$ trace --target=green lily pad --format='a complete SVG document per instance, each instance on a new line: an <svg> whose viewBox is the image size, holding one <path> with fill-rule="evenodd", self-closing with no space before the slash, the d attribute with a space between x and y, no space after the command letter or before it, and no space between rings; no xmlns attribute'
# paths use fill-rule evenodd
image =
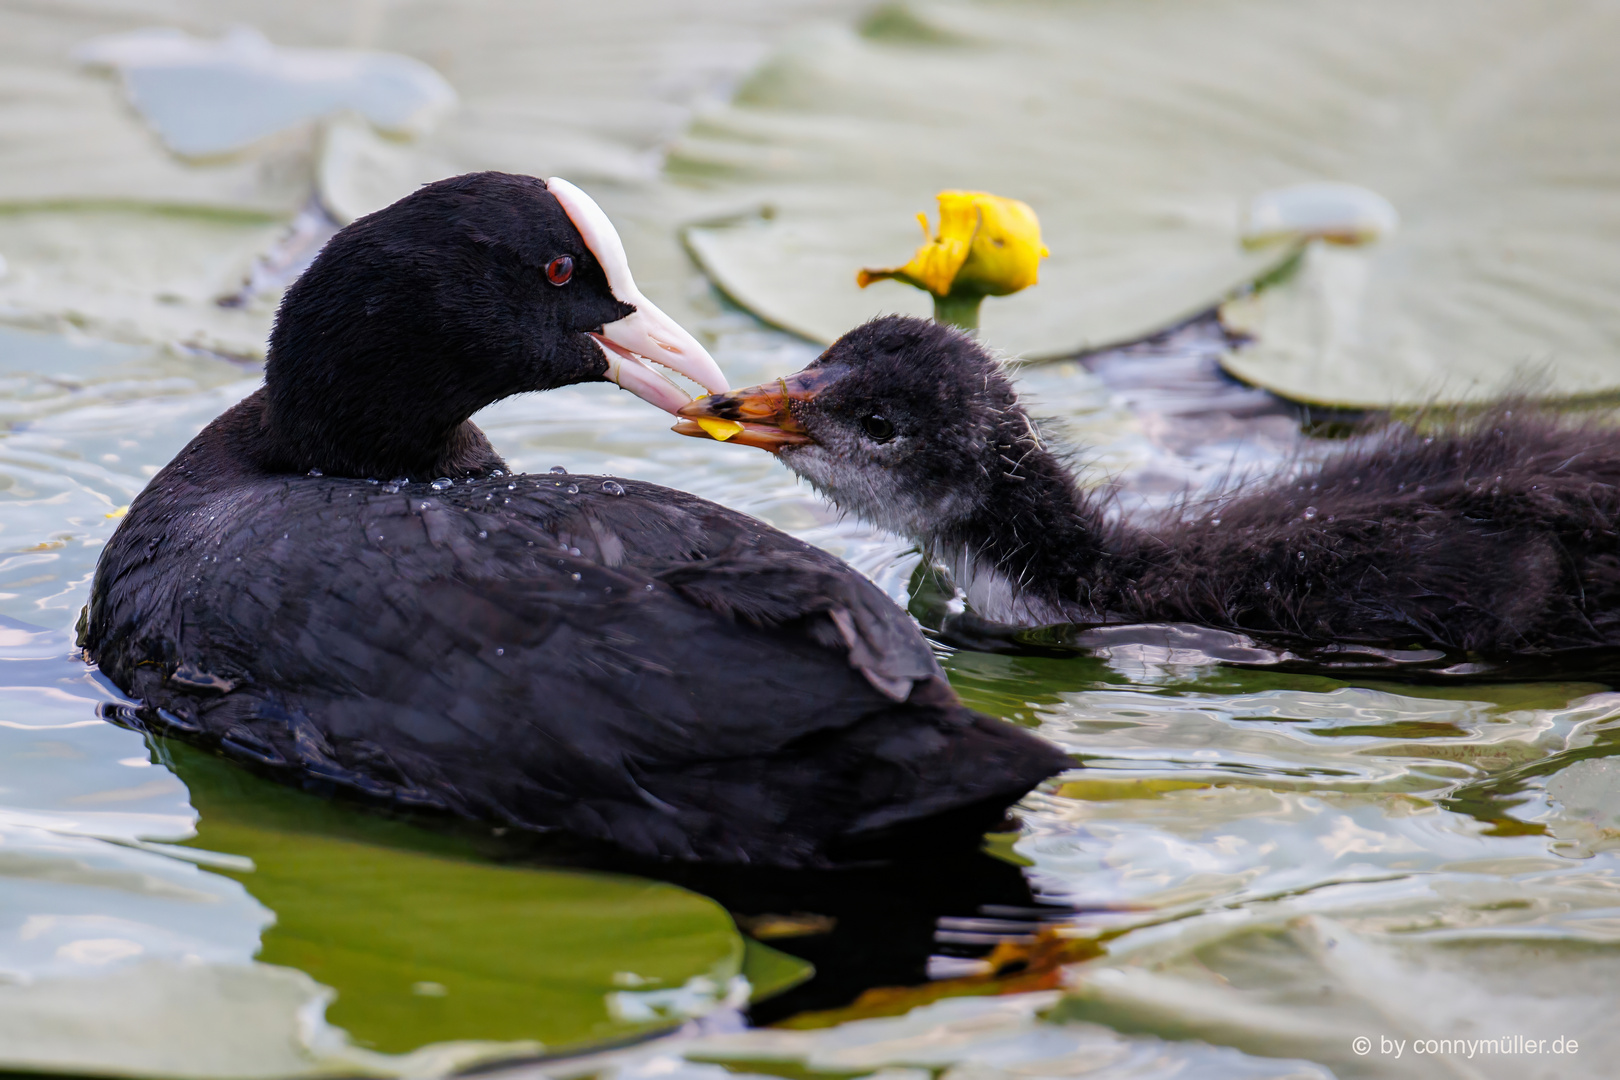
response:
<svg viewBox="0 0 1620 1080"><path fill-rule="evenodd" d="M1620 122L1613 109L1620 16L1579 0L1334 4L1324 0L900 2L830 25L806 26L744 81L731 104L701 113L658 170L661 148L684 126L697 89L670 107L655 86L699 86L804 16L801 5L710 5L702 34L723 26L736 47L719 60L669 59L672 34L697 34L686 13L648 4L603 35L594 15L566 16L507 0L470 21L444 3L376 17L363 46L433 59L455 86L464 107L417 141L389 140L358 119L292 127L236 155L190 164L172 157L123 103L113 80L74 66L69 52L89 36L132 28L105 13L10 9L0 14L0 90L27 106L0 111L1 317L139 340L179 341L259 356L275 297L232 310L211 303L239 287L247 257L268 247L265 215L285 221L313 192L339 221L371 211L438 177L483 168L567 176L588 186L620 224L645 291L679 314L686 272L673 238L684 223L686 245L722 288L765 320L823 342L879 312L929 313L928 297L893 281L858 290L855 270L904 262L921 238L913 219L943 187L989 190L1028 201L1041 214L1050 257L1037 288L984 305L983 338L995 347L1038 359L1135 339L1224 301L1292 256L1289 243L1247 250L1240 242L1246 208L1261 192L1320 180L1356 184L1391 200L1401 228L1367 249L1312 249L1290 279L1226 307L1227 320L1258 339L1226 360L1233 374L1299 400L1359 407L1477 400L1511 389L1559 398L1620 393L1620 315L1609 301L1620 279L1620 223L1608 197L1620 176ZM173 16L200 34L249 20L280 46L332 45L308 0L273 8L182 3ZM258 215L213 236L180 219L69 220L61 216L156 207ZM524 27L543 22L547 40L568 43L533 64ZM555 108L557 82L576 88L565 110ZM626 34L659 47L628 48Z"/></svg>
<svg viewBox="0 0 1620 1080"><path fill-rule="evenodd" d="M275 309L271 297L239 307L222 306L218 300L241 289L256 258L275 244L286 228L278 221L252 212L132 206L60 205L0 212L0 251L10 272L0 277L0 318L36 329L88 333L112 341L172 343L232 356L261 358Z"/></svg>
<svg viewBox="0 0 1620 1080"><path fill-rule="evenodd" d="M909 1009L904 1015L873 1015L832 1026L801 1029L768 1028L630 1049L582 1060L547 1064L542 1075L558 1080L586 1080L590 1077L668 1077L674 1080L711 1080L728 1075L755 1080L840 1080L877 1075L882 1080L926 1080L943 1076L1111 1077L1121 1080L1195 1076L1202 1080L1328 1080L1332 1073L1309 1062L1248 1055L1234 1049L1190 1041L1177 1043L1150 1037L1123 1037L1098 1025L1048 1021L1065 1008L1058 991L947 997ZM926 1001L930 988L922 987L906 997ZM519 1080L519 1072L494 1075Z"/></svg>
<svg viewBox="0 0 1620 1080"><path fill-rule="evenodd" d="M1142 109L1176 110L1168 63L1155 60L1145 72L1132 67L1155 57L1165 4L1138 18L1118 4L909 5L886 9L857 27L820 27L805 33L754 73L729 107L704 115L671 154L666 171L673 180L718 190L752 211L687 229L687 247L724 292L768 322L824 343L878 313L929 314L929 296L893 281L857 288L857 269L902 264L922 240L914 215L933 210L934 192L947 188L983 190L1029 202L1038 212L1050 258L1042 262L1039 285L1015 296L987 301L981 313L982 337L999 348L1038 359L1135 339L1202 311L1287 258L1286 250L1250 251L1239 244L1239 222L1250 185L1206 182L1201 162L1174 169L1146 150Z"/></svg>
<svg viewBox="0 0 1620 1080"><path fill-rule="evenodd" d="M1337 1077L1422 1078L1448 1075L1505 1076L1603 1076L1617 1043L1605 1013L1614 1003L1612 972L1618 957L1612 942L1559 940L1536 926L1546 901L1526 901L1510 883L1456 887L1445 881L1428 890L1388 891L1346 920L1315 911L1270 918L1250 907L1247 918L1197 927L1177 946L1147 949L1071 968L1071 993L1047 1015L1054 1021L1097 1023L1118 1031L1232 1047L1268 1057L1298 1057L1327 1065ZM1601 905L1599 891L1572 881L1561 898L1574 904ZM1585 911L1601 924L1605 909Z"/></svg>
<svg viewBox="0 0 1620 1080"><path fill-rule="evenodd" d="M178 0L147 11L71 0L57 5L0 7L0 258L0 321L145 343L181 343L250 358L262 357L279 290L272 285L244 307L220 307L214 300L240 291L253 256L264 255L312 200L340 223L381 208L434 179L484 169L569 178L591 190L620 226L642 291L676 316L694 273L676 238L676 223L713 212L714 205L673 190L658 177L662 149L716 84L743 74L781 31L809 10L854 9L860 0L780 0L772 4L718 0L696 9L632 0L607 17L599 9L489 0L474 15L450 0L363 9L361 17L314 0L267 5L249 0ZM381 124L414 129L417 139L398 138L351 114L315 118L284 95L252 116L210 116L182 93L156 121L176 147L235 147L201 159L175 156L129 102L114 73L74 60L75 49L100 36L140 30L156 23L213 39L245 23L281 49L364 49L427 62L450 82L462 105L427 132L417 122ZM254 74L221 70L208 76L232 82ZM226 215L205 229L194 221L199 214Z"/></svg>
<svg viewBox="0 0 1620 1080"><path fill-rule="evenodd" d="M297 969L337 992L326 1018L364 1047L403 1054L429 1043L472 1040L539 1043L549 1052L621 1039L639 1032L671 1027L715 1007L744 969L744 944L728 914L716 903L671 885L620 876L496 864L477 856L468 840L364 813L263 780L196 750L176 745L173 759L201 816L193 846L252 859L252 871L225 870L277 916L258 952L259 962ZM760 946L753 966L778 990L809 975L809 966Z"/></svg>
<svg viewBox="0 0 1620 1080"><path fill-rule="evenodd" d="M1237 376L1298 400L1354 406L1474 401L1513 389L1557 398L1620 392L1620 223L1611 194L1620 179L1620 116L1609 106L1620 89L1620 14L1573 0L1529 5L1499 0L1375 1L1350 7L1319 0L891 4L863 25L809 31L754 73L730 106L700 118L669 160L671 177L723 193L754 211L689 230L689 247L727 293L767 320L822 342L880 311L926 314L927 297L895 283L856 290L854 271L904 261L920 240L912 217L942 188L967 187L1024 199L1038 210L1051 256L1035 289L984 305L983 336L992 345L1038 359L1142 336L1218 303L1295 252L1287 242L1246 252L1239 243L1245 208L1263 191L1325 180L1360 185L1392 201L1402 222L1394 235L1364 249L1313 247L1288 281L1227 307L1228 321L1258 339L1226 362Z"/></svg>
<svg viewBox="0 0 1620 1080"><path fill-rule="evenodd" d="M504 1059L583 1052L673 1028L743 994L764 997L809 978L810 965L740 936L728 914L712 901L671 885L616 875L553 870L496 860L483 826L446 823L435 829L381 816L267 781L190 746L157 742L163 768L143 787L104 795L122 805L136 796L165 805L186 789L200 817L195 835L176 845L129 836L131 826L177 839L184 816L72 812L84 799L68 795L66 810L9 815L0 871L14 883L8 917L32 910L5 957L8 978L0 981L0 1068L80 1074L256 1080L293 1076L368 1075L383 1077L440 1075ZM96 720L81 743L101 747L117 730Z"/></svg>
<svg viewBox="0 0 1620 1080"><path fill-rule="evenodd" d="M1310 243L1296 267L1273 286L1230 301L1221 308L1223 324L1253 341L1223 357L1223 366L1235 376L1298 402L1363 409L1484 402L1508 393L1547 399L1607 398L1620 393L1620 321L1607 301L1608 289L1620 287L1620 259L1596 258L1579 220L1470 236L1471 222L1458 218L1436 221L1427 235L1406 234L1362 250ZM1539 248L1546 261L1515 260L1514 247ZM1584 281L1570 272L1576 266L1592 274Z"/></svg>

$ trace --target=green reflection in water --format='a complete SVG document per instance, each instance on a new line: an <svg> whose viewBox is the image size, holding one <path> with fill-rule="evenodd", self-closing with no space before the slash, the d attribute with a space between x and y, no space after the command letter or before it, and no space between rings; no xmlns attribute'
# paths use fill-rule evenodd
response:
<svg viewBox="0 0 1620 1080"><path fill-rule="evenodd" d="M1437 768L1461 767L1466 773L1413 776L1406 785L1435 799L1436 805L1486 824L1485 836L1544 835L1544 825L1519 819L1513 812L1536 798L1534 786L1575 761L1620 753L1620 731L1597 731L1592 745L1556 751L1532 739L1491 740L1493 726L1515 724L1515 715L1540 710L1556 713L1582 697L1607 689L1603 684L1567 682L1421 684L1331 677L1215 664L1166 664L1150 671L1122 671L1100 657L1078 653L1070 657L1028 656L958 651L941 658L951 682L969 706L1033 728L1059 714L1069 729L1091 736L1121 735L1157 723L1171 710L1205 707L1224 718L1226 734L1212 746L1240 736L1246 723L1296 726L1301 739L1315 740L1310 770L1293 769L1281 759L1261 765L1210 765L1201 783L1234 783L1292 790L1389 790L1389 782L1356 783L1353 770L1334 770L1333 760L1396 758ZM1428 703L1456 703L1470 708L1451 716L1354 715L1323 707L1336 692L1363 691L1388 697L1387 707L1411 712ZM1159 785L1129 797L1154 797L1179 785L1168 781L1090 779L1064 785L1065 796L1090 799L1120 797L1098 793L1104 786L1121 783ZM1078 764L1111 756L1102 746L1073 753ZM1167 766L1163 761L1138 765L1152 775Z"/></svg>
<svg viewBox="0 0 1620 1080"><path fill-rule="evenodd" d="M259 961L301 969L338 993L326 1016L362 1045L385 1052L406 1052L428 1043L453 1040L538 1040L550 1051L610 1041L676 1024L723 995L732 976L749 975L757 997L778 991L809 977L809 965L741 938L726 911L712 901L674 886L623 876L497 864L479 853L472 839L378 816L270 782L192 747L164 741L157 751L185 782L201 818L193 847L251 858L254 870L228 872L278 916L263 936Z"/></svg>

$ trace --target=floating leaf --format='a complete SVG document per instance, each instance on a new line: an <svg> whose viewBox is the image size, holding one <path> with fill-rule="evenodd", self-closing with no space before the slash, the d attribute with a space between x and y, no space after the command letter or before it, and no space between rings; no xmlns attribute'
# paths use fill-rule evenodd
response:
<svg viewBox="0 0 1620 1080"><path fill-rule="evenodd" d="M216 41L203 40L171 28L154 28L98 37L75 48L73 57L85 65L114 69L121 77L127 98L175 154L200 158L236 153L261 139L340 111L355 111L384 132L409 137L424 135L456 102L455 92L440 74L419 60L399 54L358 50L278 48L256 29L237 25Z"/></svg>
<svg viewBox="0 0 1620 1080"><path fill-rule="evenodd" d="M175 773L128 756L141 737L93 718L84 699L28 698L28 722L5 726L9 791L31 809L0 808L0 870L9 882L0 899L0 1063L9 1068L145 1076L263 1078L300 1075L436 1075L500 1058L575 1050L678 1025L715 1008L753 976L761 993L779 991L807 977L808 965L741 937L718 904L673 886L618 876L499 864L478 853L471 829L429 830L278 785L183 744L158 744ZM200 815L197 834L179 845L146 838L182 839L192 828L186 790ZM73 794L88 774L96 786Z"/></svg>
<svg viewBox="0 0 1620 1080"><path fill-rule="evenodd" d="M201 815L195 846L249 857L255 869L234 876L277 917L264 934L259 961L300 970L337 992L326 1018L365 1046L389 1053L408 1052L428 1043L458 1040L536 1041L553 1051L676 1024L715 1007L742 968L743 943L726 911L711 901L670 885L618 876L493 864L477 857L462 840L379 818L254 777L238 768L187 747L175 747L175 763Z"/></svg>
<svg viewBox="0 0 1620 1080"><path fill-rule="evenodd" d="M1620 12L1571 0L1529 5L1500 0L1343 5L1322 1L1028 3L905 3L866 25L910 28L903 34L824 29L807 34L754 73L730 107L702 117L671 157L670 174L764 209L690 230L689 246L726 292L767 320L823 342L884 309L923 315L927 300L899 289L858 291L846 278L851 267L882 264L911 240L910 214L939 186L987 187L1031 203L1053 253L1038 288L986 308L982 335L991 344L1035 358L1142 336L1214 304L1291 253L1288 244L1243 250L1245 219L1258 195L1299 185L1359 185L1377 202L1354 231L1383 235L1370 248L1311 248L1293 279L1226 308L1229 322L1259 339L1227 362L1231 372L1292 398L1350 406L1474 400L1515 388L1558 397L1620 392L1620 222L1611 193L1620 181L1620 66Z"/></svg>
<svg viewBox="0 0 1620 1080"><path fill-rule="evenodd" d="M1427 1078L1437 1076L1600 1076L1620 1043L1613 1034L1615 944L1553 944L1534 922L1536 902L1519 903L1512 885L1490 890L1476 886L1467 919L1437 915L1441 900L1461 905L1463 892L1444 883L1429 889L1390 887L1362 897L1354 917L1342 920L1281 901L1276 907L1303 912L1290 919L1250 909L1240 920L1208 920L1174 944L1071 969L1071 994L1049 1014L1052 1019L1105 1024L1118 1031L1205 1042L1268 1056L1305 1058L1329 1066L1340 1077ZM1572 902L1601 905L1603 898L1577 884L1566 891Z"/></svg>
<svg viewBox="0 0 1620 1080"><path fill-rule="evenodd" d="M845 1080L872 1075L888 1080L925 1080L928 1076L1107 1078L1138 1080L1196 1076L1201 1080L1328 1080L1331 1073L1307 1062L1250 1056L1230 1048L1144 1037L1122 1037L1095 1024L1049 1023L1041 1016L1058 1003L1059 993L1038 991L990 997L955 996L914 1007L901 1016L870 1016L821 1030L762 1029L615 1054L576 1065L544 1067L546 1074L560 1080L592 1074L620 1080L672 1076L677 1080L721 1080L726 1073L798 1080ZM721 1063L727 1073L693 1067L699 1062Z"/></svg>
<svg viewBox="0 0 1620 1080"><path fill-rule="evenodd" d="M1365 188L1343 183L1306 183L1262 192L1249 204L1243 224L1242 241L1248 247L1321 239L1347 245L1370 243L1394 235L1400 216L1386 198Z"/></svg>
<svg viewBox="0 0 1620 1080"><path fill-rule="evenodd" d="M140 342L179 343L251 358L262 357L281 282L253 289L240 306L220 307L215 299L240 295L255 257L270 251L313 199L340 224L385 206L433 179L484 169L571 178L595 194L619 226L644 291L677 318L694 272L678 243L675 223L714 212L715 204L659 181L662 148L688 122L690 105L754 63L780 28L826 0L717 0L695 9L631 0L611 15L593 7L539 6L519 0L487 0L474 14L451 0L364 7L352 18L317 0L178 0L139 16L99 3L0 7L0 216L0 321ZM146 98L153 80L224 78L242 92L252 71L223 74L193 62L188 74L149 64L134 79L160 130L177 132L178 146L198 152L263 135L230 155L183 160L123 101L116 79L71 59L74 49L100 36L129 33L132 20L163 20L207 36L249 23L273 43L281 63L356 41L375 51L425 59L448 77L464 106L414 141L378 131L378 126L421 131L413 111L392 115L393 100L346 97L365 112L323 117L333 83L289 88L264 100L238 94L232 107L205 115L193 142L183 112L207 111L220 102L181 86L172 100ZM219 51L219 45L169 33L168 41ZM422 66L406 60L408 86L422 82ZM293 253L311 256L323 237L315 235ZM375 70L347 86L375 89ZM277 131L274 127L301 112L307 120ZM202 214L215 215L211 229L195 225ZM145 30L135 42L165 40Z"/></svg>

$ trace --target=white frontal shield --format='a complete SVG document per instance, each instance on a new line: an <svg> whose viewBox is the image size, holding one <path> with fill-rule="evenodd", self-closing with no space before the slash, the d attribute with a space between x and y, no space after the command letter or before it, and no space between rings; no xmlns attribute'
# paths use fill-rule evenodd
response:
<svg viewBox="0 0 1620 1080"><path fill-rule="evenodd" d="M607 378L667 412L676 413L692 400L651 365L658 364L691 379L712 394L728 390L728 383L713 359L696 339L641 294L634 283L621 239L605 213L587 194L563 179L553 177L546 182L604 272L614 298L635 308L634 312L592 334L608 360Z"/></svg>

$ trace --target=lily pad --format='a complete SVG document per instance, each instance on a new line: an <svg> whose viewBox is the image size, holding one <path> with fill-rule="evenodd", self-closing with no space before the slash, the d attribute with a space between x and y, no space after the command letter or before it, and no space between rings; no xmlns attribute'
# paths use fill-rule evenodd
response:
<svg viewBox="0 0 1620 1080"><path fill-rule="evenodd" d="M987 301L980 315L984 340L1029 357L1056 356L1134 339L1199 312L1287 258L1286 250L1245 251L1238 239L1246 186L1200 181L1196 166L1154 175L1166 162L1142 153L1139 108L1176 105L1159 79L1172 64L1155 62L1150 72L1132 74L1131 64L1154 55L1161 4L1124 38L1111 30L1138 21L1119 5L908 5L906 25L936 27L934 34L890 34L895 17L868 22L869 36L854 27L821 27L804 34L753 74L729 107L703 115L670 155L670 178L722 191L747 211L686 230L688 248L724 291L765 320L822 343L881 312L928 315L929 297L895 282L857 287L856 269L902 263L919 242L915 213L931 209L936 190L957 187L991 191L1033 205L1052 256L1040 265L1040 285L1015 296Z"/></svg>
<svg viewBox="0 0 1620 1080"><path fill-rule="evenodd" d="M84 64L117 70L128 99L172 152L192 159L235 153L270 135L340 111L354 111L382 130L398 136L420 136L455 104L455 92L439 73L420 61L399 54L354 50L278 48L252 27L236 26L217 41L202 40L170 28L152 28L94 39L76 48L73 56Z"/></svg>
<svg viewBox="0 0 1620 1080"><path fill-rule="evenodd" d="M113 77L73 59L73 50L93 36L131 30L144 24L105 6L71 1L40 8L9 6L0 12L0 180L0 205L9 211L32 207L74 207L92 205L178 207L288 217L308 199L312 175L313 129L308 125L291 125L278 136L261 140L246 153L189 163L169 152L124 100ZM195 5L169 15L192 26L252 17L246 4Z"/></svg>
<svg viewBox="0 0 1620 1080"><path fill-rule="evenodd" d="M160 5L109 5L89 0L0 10L0 320L47 328L76 327L107 338L192 345L249 358L261 357L280 288L273 282L235 308L214 301L240 292L254 255L264 255L299 212L315 203L340 224L387 205L433 179L483 169L566 177L587 187L620 226L639 281L651 299L679 317L683 293L696 275L676 239L676 222L713 213L713 204L674 191L659 178L664 146L688 123L693 103L712 98L759 60L780 30L808 12L853 10L860 0L794 0L765 5L735 0L694 9L638 0L575 7L492 0L472 14L451 0L349 8L308 0L269 5L246 0L180 0ZM375 95L379 78L402 74L406 96ZM152 63L152 48L178 45L185 63ZM427 130L446 102L445 79L461 105ZM193 223L200 213L217 216L206 237ZM276 86L270 99L249 91L265 79ZM152 27L183 27L192 37Z"/></svg>
<svg viewBox="0 0 1620 1080"><path fill-rule="evenodd" d="M1445 1075L1492 1077L1603 1077L1618 1045L1608 1019L1614 1003L1612 972L1617 959L1613 943L1553 941L1526 914L1534 906L1510 886L1496 890L1472 889L1474 927L1448 927L1434 909L1467 893L1441 884L1431 889L1387 887L1376 898L1368 888L1355 918L1341 921L1321 912L1332 900L1297 905L1319 909L1289 918L1249 918L1200 927L1179 944L1071 968L1071 993L1051 1014L1053 1019L1084 1021L1167 1039L1195 1039L1269 1056L1297 1056L1329 1066L1340 1078L1423 1078ZM1577 885L1568 891L1574 902L1602 903L1597 891ZM1600 922L1613 908L1595 912Z"/></svg>
<svg viewBox="0 0 1620 1080"><path fill-rule="evenodd" d="M943 1075L998 1080L1031 1077L1148 1080L1195 1076L1203 1080L1329 1080L1330 1072L1307 1061L1252 1056L1231 1048L1137 1036L1121 1036L1094 1024L1050 1023L1042 1016L1062 1007L1059 992L1036 992L987 997L954 997L912 1009L903 1016L872 1018L818 1030L760 1029L688 1040L671 1040L589 1058L543 1064L530 1071L491 1074L497 1077L578 1080L599 1076L603 1080L724 1080L729 1076L791 1080L848 1080L871 1076L884 1080L922 1080Z"/></svg>
<svg viewBox="0 0 1620 1080"><path fill-rule="evenodd" d="M252 859L253 870L229 872L277 917L264 933L259 961L298 970L337 992L326 1018L367 1048L401 1054L430 1043L467 1040L535 1042L552 1051L674 1026L719 1006L743 971L744 945L728 914L714 902L671 885L620 876L496 864L476 855L466 840L384 820L258 778L189 747L172 746L173 760L201 816L193 846Z"/></svg>
<svg viewBox="0 0 1620 1080"><path fill-rule="evenodd" d="M133 769L141 737L95 718L84 699L62 694L30 705L29 720L5 732L14 763L9 796L29 806L0 808L0 871L10 883L0 897L0 1066L136 1076L257 1078L302 1075L436 1075L492 1060L575 1051L679 1026L722 1005L784 989L808 976L810 966L756 943L745 945L726 912L712 901L673 886L614 875L553 870L491 860L467 830L435 830L383 818L263 780L189 746L157 743L161 767ZM88 794L63 785L75 775L100 781Z"/></svg>
<svg viewBox="0 0 1620 1080"><path fill-rule="evenodd" d="M50 331L85 331L104 339L134 343L158 342L254 359L263 355L274 311L273 297L261 297L235 307L218 302L239 292L261 253L272 249L287 229L276 219L251 212L176 209L163 207L91 205L48 207L0 213L0 253L7 258L9 273L0 274L0 320Z"/></svg>
<svg viewBox="0 0 1620 1080"><path fill-rule="evenodd" d="M983 337L993 345L1037 359L1142 336L1215 304L1294 253L1289 243L1242 250L1243 211L1262 191L1315 181L1359 185L1390 200L1402 226L1370 248L1312 248L1294 278L1227 308L1229 321L1259 339L1226 362L1236 375L1299 400L1356 406L1476 400L1512 389L1558 397L1620 392L1620 223L1611 194L1620 178L1620 116L1609 105L1620 91L1620 13L1574 0L1336 4L1321 0L893 4L864 25L807 32L754 73L730 106L702 116L670 158L670 176L731 196L739 215L689 231L690 248L725 290L763 318L822 342L883 310L925 314L927 297L895 284L856 289L854 270L901 260L917 243L913 217L940 188L968 186L1022 199L1036 207L1051 254L1038 288L984 305Z"/></svg>

